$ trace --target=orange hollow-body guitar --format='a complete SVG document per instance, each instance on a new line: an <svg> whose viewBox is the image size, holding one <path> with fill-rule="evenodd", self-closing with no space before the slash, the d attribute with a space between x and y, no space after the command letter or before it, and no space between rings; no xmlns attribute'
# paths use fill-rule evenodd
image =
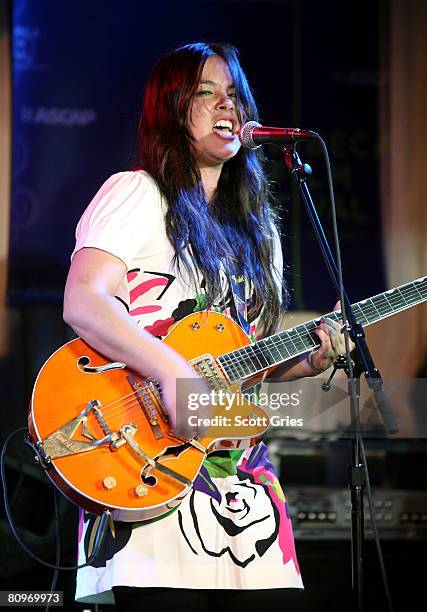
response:
<svg viewBox="0 0 427 612"><path fill-rule="evenodd" d="M215 357L250 344L250 340L235 322L221 313L204 313L191 314L175 325L163 341L176 350L189 361L211 389L229 394L226 403L213 406L207 422L215 424L205 429L207 437L194 439L182 438L170 430L157 385L125 368L125 364L109 362L80 339L69 342L53 354L42 367L35 384L29 415L30 438L49 477L70 500L95 514L110 509L114 519L125 521L142 521L161 515L178 503L191 488L209 449L218 439L257 438L268 428L268 418L264 411L248 401L239 393L240 385L229 383ZM188 416L198 417L196 410ZM236 414L241 419L234 425ZM230 396L236 399L231 407ZM221 425L228 418L229 426Z"/></svg>
<svg viewBox="0 0 427 612"><path fill-rule="evenodd" d="M56 351L42 367L35 384L29 412L29 433L28 440L49 477L69 499L89 511L100 514L109 509L113 519L125 521L144 521L160 516L176 505L189 492L207 454L218 439L259 438L268 428L268 413L242 397L240 391L241 383L317 346L319 341L314 331L320 321L316 319L252 343L241 328L227 316L214 312L190 314L175 325L163 341L186 358L213 392L227 396L225 401L214 403L208 427L202 438L182 438L170 430L157 384L126 369L125 364L109 362L80 339L73 340ZM427 276L357 303L352 306L356 318L364 327L427 300ZM338 321L341 315L337 310L324 316Z"/></svg>

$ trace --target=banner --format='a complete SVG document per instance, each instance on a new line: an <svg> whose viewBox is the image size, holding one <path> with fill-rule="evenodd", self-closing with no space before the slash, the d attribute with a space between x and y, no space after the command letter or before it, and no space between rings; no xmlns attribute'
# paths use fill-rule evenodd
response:
<svg viewBox="0 0 427 612"><path fill-rule="evenodd" d="M60 303L74 241L75 224L101 184L114 172L130 169L135 161L135 141L144 83L155 60L167 50L183 42L198 40L223 40L236 45L260 107L262 124L303 127L320 132L332 156L345 280L352 301L384 291L378 184L378 60L377 55L378 17L371 7L367 21L362 11L354 6L352 18L343 28L342 12L334 9L338 2L329 3L326 17L324 7L312 2L309 13L303 3L273 2L160 1L154 4L131 0L119 4L99 1L66 3L16 0L14 4L13 53L13 184L8 299L11 304ZM291 309L331 309L336 298L298 193L292 187L292 180L284 167L280 147L264 146L268 160L266 168L275 183L275 190L284 226L284 256L291 295ZM314 168L308 183L329 236L332 228L327 190L326 173L319 146L304 143L298 146L301 157ZM267 19L269 28L255 26ZM359 38L360 28L364 31L363 46Z"/></svg>

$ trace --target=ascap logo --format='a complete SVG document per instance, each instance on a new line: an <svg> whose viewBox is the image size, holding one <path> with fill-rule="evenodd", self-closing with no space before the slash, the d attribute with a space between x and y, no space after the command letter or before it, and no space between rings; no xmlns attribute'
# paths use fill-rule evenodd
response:
<svg viewBox="0 0 427 612"><path fill-rule="evenodd" d="M50 126L55 126L72 127L76 126L85 127L90 124L95 122L97 118L97 113L92 109L67 108L49 107L40 107L36 108L29 106L22 106L20 115L23 123L40 124Z"/></svg>
<svg viewBox="0 0 427 612"><path fill-rule="evenodd" d="M33 27L29 27L22 25L18 25L13 28L13 54L14 70L46 70L46 65L41 64L37 61L39 53L39 44L41 37L41 32L39 28Z"/></svg>

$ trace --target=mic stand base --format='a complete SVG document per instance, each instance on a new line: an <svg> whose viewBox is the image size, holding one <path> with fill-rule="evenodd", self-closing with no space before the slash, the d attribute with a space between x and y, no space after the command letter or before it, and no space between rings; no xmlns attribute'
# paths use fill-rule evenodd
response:
<svg viewBox="0 0 427 612"><path fill-rule="evenodd" d="M346 355L339 355L335 360L333 370L327 381L322 384L322 390L328 392L331 388L331 382L337 370L344 369L348 379L348 392L350 400L352 424L355 432L351 431L350 464L348 470L348 479L351 503L351 551L352 573L353 612L363 612L363 563L364 541L364 511L363 498L365 483L365 478L360 445L361 445L359 411L360 381L360 370L352 360L353 376L359 376L351 379Z"/></svg>
<svg viewBox="0 0 427 612"><path fill-rule="evenodd" d="M351 439L351 464L349 468L349 486L351 494L351 530L352 534L351 541L352 575L353 607L354 612L361 612L363 609L363 560L364 538L364 517L363 496L365 481L363 467L361 462L360 443L359 435Z"/></svg>

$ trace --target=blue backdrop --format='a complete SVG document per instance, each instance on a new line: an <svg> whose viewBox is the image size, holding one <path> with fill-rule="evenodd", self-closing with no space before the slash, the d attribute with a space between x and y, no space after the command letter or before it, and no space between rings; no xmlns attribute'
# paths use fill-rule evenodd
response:
<svg viewBox="0 0 427 612"><path fill-rule="evenodd" d="M196 1L147 3L136 0L109 3L99 0L59 3L54 0L15 0L13 18L13 186L9 284L10 304L60 303L78 219L101 183L112 173L133 167L135 138L144 83L151 66L162 53L176 44L197 39L222 40L235 44L255 92L264 125L293 126L315 129L326 140L333 162L345 278L349 294L355 301L384 290L384 283L379 208L378 149L378 13L375 2L364 8L355 3L345 6L336 0L328 3L289 1ZM329 309L336 299L303 207L283 166L280 149L268 146L269 168L283 217L285 257L292 294L292 307ZM317 145L300 144L299 155L314 168L309 184L327 231L331 226L324 165Z"/></svg>

